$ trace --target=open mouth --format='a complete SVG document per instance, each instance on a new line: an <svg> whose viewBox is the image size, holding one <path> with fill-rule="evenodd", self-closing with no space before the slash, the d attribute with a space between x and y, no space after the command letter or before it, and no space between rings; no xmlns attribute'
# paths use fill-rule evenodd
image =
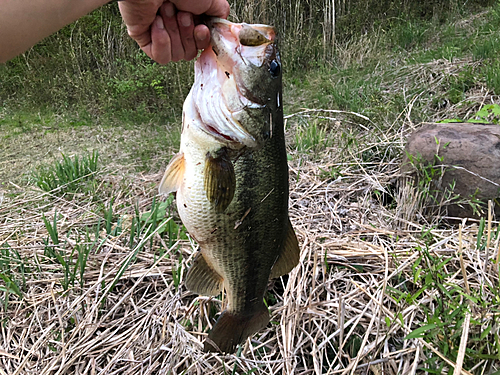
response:
<svg viewBox="0 0 500 375"><path fill-rule="evenodd" d="M193 97L195 116L199 121L200 126L205 132L219 141L219 142L238 147L237 144L253 147L256 145L256 140L234 117L235 109L240 110L244 108L244 104L240 102L241 100L248 101L243 98L233 84L231 93L227 84L223 85L228 78L223 71L222 73L215 54L210 50L205 50L196 63L196 74L195 85L193 85ZM228 102L239 104L239 108L231 108ZM232 69L229 74L232 75Z"/></svg>
<svg viewBox="0 0 500 375"><path fill-rule="evenodd" d="M260 25L235 24L225 20L217 19L212 19L206 22L211 30L211 47L204 50L196 62L196 76L193 92L195 107L204 131L222 143L233 143L253 148L259 145L255 137L246 130L238 120L249 109L260 109L265 107L266 103L254 93L246 87L241 77L256 67L260 67L268 57L275 35L274 29L270 26Z"/></svg>
<svg viewBox="0 0 500 375"><path fill-rule="evenodd" d="M243 46L253 47L271 43L275 41L276 35L275 29L272 26L256 24L249 25L244 23L236 24L221 18L210 18L206 23L211 30L212 33L214 31L228 40L235 39ZM217 44L217 40L215 40L215 44Z"/></svg>

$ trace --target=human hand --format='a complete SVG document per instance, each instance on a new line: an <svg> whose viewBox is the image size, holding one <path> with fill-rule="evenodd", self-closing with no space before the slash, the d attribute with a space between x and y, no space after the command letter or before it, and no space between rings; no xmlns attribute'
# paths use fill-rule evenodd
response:
<svg viewBox="0 0 500 375"><path fill-rule="evenodd" d="M161 64L166 64L171 61L188 60L195 58L199 49L207 48L210 43L210 36L208 28L202 24L195 25L194 15L205 14L225 18L229 15L229 5L226 0L125 0L118 4L129 34L139 45L142 50L151 58Z"/></svg>

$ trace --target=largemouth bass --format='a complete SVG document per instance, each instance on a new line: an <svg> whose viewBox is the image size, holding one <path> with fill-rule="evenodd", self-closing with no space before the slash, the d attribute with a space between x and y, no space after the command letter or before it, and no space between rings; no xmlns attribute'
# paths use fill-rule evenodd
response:
<svg viewBox="0 0 500 375"><path fill-rule="evenodd" d="M299 262L299 249L297 239L288 217L288 169L283 126L281 65L274 28L264 25L235 24L221 19L212 19L207 22L211 32L211 49L204 50L195 64L195 81L183 107L183 124L180 151L169 163L159 189L162 194L176 192L178 212L190 235L198 242L200 249L187 273L185 285L192 292L209 296L218 295L224 288L227 296L227 308L220 316L204 344L204 351L233 352L238 344L268 324L269 312L263 301L269 279L288 273Z"/></svg>

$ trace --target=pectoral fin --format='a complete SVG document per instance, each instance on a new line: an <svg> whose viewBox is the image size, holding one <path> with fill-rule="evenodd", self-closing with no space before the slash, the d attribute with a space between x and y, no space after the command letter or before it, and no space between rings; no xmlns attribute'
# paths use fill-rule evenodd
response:
<svg viewBox="0 0 500 375"><path fill-rule="evenodd" d="M271 270L270 278L274 278L282 276L288 273L298 264L300 257L300 251L299 244L292 226L288 217L287 229L285 230L287 231L280 254L273 267Z"/></svg>
<svg viewBox="0 0 500 375"><path fill-rule="evenodd" d="M189 269L186 278L185 284L188 289L193 292L201 295L210 296L218 295L222 288L223 279L206 261L202 254L198 253L194 259L193 264Z"/></svg>
<svg viewBox="0 0 500 375"><path fill-rule="evenodd" d="M162 194L167 195L172 192L176 192L182 181L184 175L185 169L185 161L183 153L179 153L174 156L168 165L166 169L165 173L159 186L159 193Z"/></svg>
<svg viewBox="0 0 500 375"><path fill-rule="evenodd" d="M233 163L232 162L226 152L222 149L214 158L209 152L206 157L204 175L205 173L204 186L208 200L214 205L217 212L223 212L228 207L232 200L236 189L236 181Z"/></svg>

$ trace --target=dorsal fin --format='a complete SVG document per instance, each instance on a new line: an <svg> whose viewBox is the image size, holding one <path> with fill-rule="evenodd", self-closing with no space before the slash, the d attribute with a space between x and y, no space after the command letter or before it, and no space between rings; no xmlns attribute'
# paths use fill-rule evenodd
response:
<svg viewBox="0 0 500 375"><path fill-rule="evenodd" d="M166 169L165 173L159 186L159 193L162 194L167 195L172 192L176 192L182 181L184 175L185 167L185 161L183 153L177 153L172 159L168 165Z"/></svg>
<svg viewBox="0 0 500 375"><path fill-rule="evenodd" d="M300 251L299 244L289 218L288 218L287 222L285 239L282 246L281 251L276 261L271 270L270 278L276 278L284 275L288 273L298 264L300 257Z"/></svg>

